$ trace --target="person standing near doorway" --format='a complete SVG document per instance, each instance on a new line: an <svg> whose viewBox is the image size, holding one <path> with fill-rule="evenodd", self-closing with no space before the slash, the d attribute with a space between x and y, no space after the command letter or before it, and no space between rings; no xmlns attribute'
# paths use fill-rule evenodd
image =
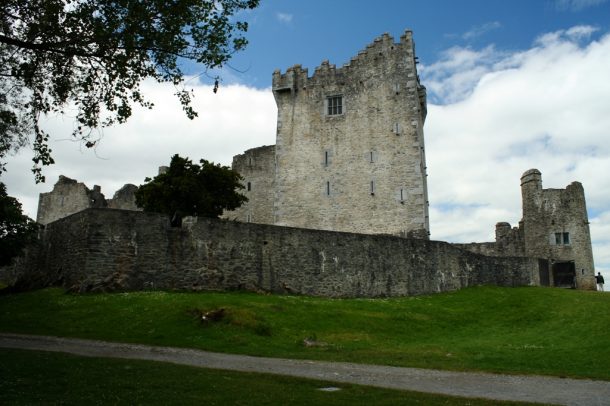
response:
<svg viewBox="0 0 610 406"><path fill-rule="evenodd" d="M603 292L604 290L603 285L604 287L604 279L600 272L597 272L599 273L595 276L597 284L598 290Z"/></svg>

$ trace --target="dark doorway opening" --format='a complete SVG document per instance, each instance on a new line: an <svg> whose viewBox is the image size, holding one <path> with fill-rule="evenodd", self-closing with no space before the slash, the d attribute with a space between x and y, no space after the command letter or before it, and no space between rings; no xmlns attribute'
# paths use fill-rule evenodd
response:
<svg viewBox="0 0 610 406"><path fill-rule="evenodd" d="M564 262L555 262L553 265L553 276L554 286L558 287L571 288L575 288L575 266L574 261L568 261Z"/></svg>
<svg viewBox="0 0 610 406"><path fill-rule="evenodd" d="M543 286L550 286L549 265L549 264L548 260L543 259L539 259L539 275L540 285Z"/></svg>

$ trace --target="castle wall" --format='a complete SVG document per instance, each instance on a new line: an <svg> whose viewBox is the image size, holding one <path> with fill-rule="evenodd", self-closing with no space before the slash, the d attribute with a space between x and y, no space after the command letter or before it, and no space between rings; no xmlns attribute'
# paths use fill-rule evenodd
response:
<svg viewBox="0 0 610 406"><path fill-rule="evenodd" d="M93 191L89 190L85 185L67 177L60 175L60 176L52 191L47 193L41 193L39 197L39 202L37 214L37 222L43 224L47 224L54 221L90 207L106 207L106 202L98 187L94 187Z"/></svg>
<svg viewBox="0 0 610 406"><path fill-rule="evenodd" d="M118 190L113 196L113 198L107 200L107 204L109 208L121 209L130 210L143 210L137 206L135 200L135 193L138 189L138 187L132 184L126 184Z"/></svg>
<svg viewBox="0 0 610 406"><path fill-rule="evenodd" d="M223 213L223 218L245 222L249 222L265 224L273 224L273 205L275 181L275 145L263 146L245 151L244 154L238 155L233 158L232 169L236 171L243 177L242 184L245 188L240 191L249 199L242 206L232 211L227 211Z"/></svg>
<svg viewBox="0 0 610 406"><path fill-rule="evenodd" d="M61 175L50 193L40 193L37 215L37 222L44 225L88 208L100 208L107 207L119 209L134 210L142 210L135 205L135 192L137 189L136 185L128 184L124 185L120 190L116 192L112 199L106 199L99 186L95 185L92 191L85 184Z"/></svg>
<svg viewBox="0 0 610 406"><path fill-rule="evenodd" d="M89 209L46 225L38 247L22 264L18 287L34 287L60 285L79 291L160 289L201 290L226 290L239 289L336 297L374 297L415 295L453 290L476 285L516 286L537 284L537 261L529 258L499 258L481 256L454 247L449 243L378 235L367 235L292 228L200 218L183 228L170 228L166 216L141 212L106 209Z"/></svg>
<svg viewBox="0 0 610 406"><path fill-rule="evenodd" d="M526 256L525 251L524 242L523 229L518 227L512 228L510 224L505 222L500 222L496 224L496 229L495 233L496 237L496 242L468 243L456 243L455 246L475 253L491 256Z"/></svg>
<svg viewBox="0 0 610 406"><path fill-rule="evenodd" d="M423 133L423 127L426 111L425 90L418 81L411 32L407 31L398 44L386 33L340 69L324 61L310 78L307 70L297 65L287 70L285 74L276 71L273 76L273 91L278 105L274 223L287 226L377 234L381 233L398 234L428 238L429 231L426 173ZM328 114L332 96L339 97L340 109Z"/></svg>
<svg viewBox="0 0 610 406"><path fill-rule="evenodd" d="M551 265L562 262L573 262L576 273L576 286L594 288L594 267L588 218L583 186L578 182L573 182L564 189L542 189L541 173L536 168L525 172L521 179L523 206L523 216L522 223L525 239L525 255L547 259ZM551 279L555 276L551 273Z"/></svg>

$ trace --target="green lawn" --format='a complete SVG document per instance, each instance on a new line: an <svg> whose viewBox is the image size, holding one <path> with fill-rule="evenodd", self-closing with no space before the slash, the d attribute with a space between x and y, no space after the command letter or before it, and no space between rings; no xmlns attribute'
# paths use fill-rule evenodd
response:
<svg viewBox="0 0 610 406"><path fill-rule="evenodd" d="M25 293L0 295L0 330L6 332L41 334L196 348L214 351L278 357L330 360L456 370L479 370L509 373L524 373L593 378L610 380L610 350L608 335L610 327L610 294L547 288L508 288L482 287L462 290L457 292L417 297L385 299L329 299L295 296L260 295L249 293L181 293L147 292L77 295L67 294L57 288ZM225 308L225 317L219 322L201 323L199 313L220 308ZM316 345L304 345L305 338Z"/></svg>
<svg viewBox="0 0 610 406"><path fill-rule="evenodd" d="M140 404L187 405L193 404L204 405L398 405L471 405L522 404L470 399L382 389L349 384L331 384L319 381L260 374L252 374L212 370L146 361L88 358L52 353L0 349L0 376L0 403L14 405L51 404L74 405ZM319 390L330 386L341 390L329 392Z"/></svg>

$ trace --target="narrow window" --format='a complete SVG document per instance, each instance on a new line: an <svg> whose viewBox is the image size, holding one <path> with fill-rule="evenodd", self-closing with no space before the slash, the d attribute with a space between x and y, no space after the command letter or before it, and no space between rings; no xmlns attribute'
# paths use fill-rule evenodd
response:
<svg viewBox="0 0 610 406"><path fill-rule="evenodd" d="M249 159L249 165L251 168L252 164L252 157L247 158Z"/></svg>
<svg viewBox="0 0 610 406"><path fill-rule="evenodd" d="M371 180L370 185L370 194L373 195L375 194L375 185L373 180Z"/></svg>
<svg viewBox="0 0 610 406"><path fill-rule="evenodd" d="M400 192L400 201L403 202L404 200L403 190L401 187Z"/></svg>
<svg viewBox="0 0 610 406"><path fill-rule="evenodd" d="M328 180L326 183L326 193L328 197L330 194L330 183Z"/></svg>
<svg viewBox="0 0 610 406"><path fill-rule="evenodd" d="M401 131L400 123L396 122L393 127L393 131L396 135L400 135Z"/></svg>
<svg viewBox="0 0 610 406"><path fill-rule="evenodd" d="M327 115L339 115L343 114L343 109L342 96L338 95L336 96L332 96L327 98Z"/></svg>
<svg viewBox="0 0 610 406"><path fill-rule="evenodd" d="M247 182L247 191L251 191L251 182Z"/></svg>
<svg viewBox="0 0 610 406"><path fill-rule="evenodd" d="M555 244L557 245L561 245L562 241L562 233L555 233Z"/></svg>
<svg viewBox="0 0 610 406"><path fill-rule="evenodd" d="M372 151L370 151L370 163L374 163L374 152Z"/></svg>
<svg viewBox="0 0 610 406"><path fill-rule="evenodd" d="M564 232L563 235L563 241L564 245L569 245L570 243L570 237L568 232Z"/></svg>
<svg viewBox="0 0 610 406"><path fill-rule="evenodd" d="M247 222L250 223L251 221L251 214L247 214Z"/></svg>
<svg viewBox="0 0 610 406"><path fill-rule="evenodd" d="M328 166L329 164L329 155L328 151L325 151L324 154L324 160L325 166Z"/></svg>

